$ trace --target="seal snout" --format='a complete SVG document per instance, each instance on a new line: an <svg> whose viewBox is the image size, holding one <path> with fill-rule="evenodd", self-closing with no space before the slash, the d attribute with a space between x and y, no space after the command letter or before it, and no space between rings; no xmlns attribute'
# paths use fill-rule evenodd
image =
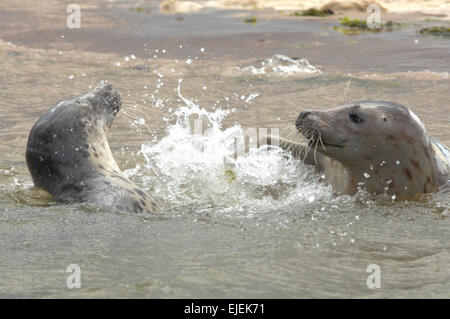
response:
<svg viewBox="0 0 450 319"><path fill-rule="evenodd" d="M315 121L314 116L313 116L315 112L307 110L301 112L296 120L295 125L298 131L303 134L306 138L311 140L311 142L319 137L319 132L314 126Z"/></svg>
<svg viewBox="0 0 450 319"><path fill-rule="evenodd" d="M104 84L100 86L99 86L93 91L94 97L94 99L99 100L97 101L101 102L106 105L109 110L111 111L114 116L118 113L120 109L121 103L120 93L110 84Z"/></svg>
<svg viewBox="0 0 450 319"><path fill-rule="evenodd" d="M305 123L306 125L308 121L311 120L311 116L312 116L314 112L312 111L306 110L301 112L296 120L295 124L297 129L300 130L303 128L305 128Z"/></svg>
<svg viewBox="0 0 450 319"><path fill-rule="evenodd" d="M296 120L295 124L297 129L303 136L309 140L308 142L310 145L319 143L323 146L332 146L340 148L344 147L344 141L337 138L334 134L330 134L330 125L322 119L322 113L319 111L312 111L306 110L301 112Z"/></svg>
<svg viewBox="0 0 450 319"><path fill-rule="evenodd" d="M300 119L305 119L307 115L308 115L312 112L308 111L302 111L299 116Z"/></svg>

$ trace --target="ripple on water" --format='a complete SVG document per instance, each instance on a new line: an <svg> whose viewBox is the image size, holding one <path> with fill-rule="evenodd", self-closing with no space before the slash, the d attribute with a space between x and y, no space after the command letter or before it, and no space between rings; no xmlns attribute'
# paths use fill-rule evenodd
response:
<svg viewBox="0 0 450 319"><path fill-rule="evenodd" d="M138 157L131 149L136 133L119 121L111 133L126 136L120 140L119 163L130 168L126 172L133 180L153 193L163 204L163 213L156 215L132 215L81 205L56 205L44 194L31 187L31 181L24 162L0 164L0 266L0 296L66 297L166 297L449 297L449 195L444 191L413 201L396 201L382 196L373 198L362 192L354 196L334 196L330 187L318 182L320 178L312 169L301 165L279 149L255 150L236 159L230 150L230 145L243 140L244 128L237 124L226 126L222 123L233 116L243 125L271 117L277 119L280 98L286 105L286 115L297 116L300 99L317 108L333 103L347 84L351 89L347 99L364 96L379 97L379 90L406 100L411 95L418 105L431 99L445 100L444 89L448 83L443 78L430 84L400 80L386 82L335 75L285 80L283 76L271 81L252 82L251 92L262 92L248 109L234 113L228 108L217 107L212 111L185 97L178 89L180 106L176 106L177 97L161 96L165 87L172 89L167 71L159 94L151 92L156 110L164 112L173 106L175 121L167 126L162 137L142 144ZM82 270L82 290L70 291L65 287L67 265L78 263ZM381 269L383 289L372 291L366 287L367 267L376 263ZM238 95L242 80L228 77L231 88L220 87L235 103L243 103L252 95L247 92ZM133 79L123 67L119 76L109 76L132 93ZM205 78L192 81L189 94L196 97L194 84L198 84L202 93L220 85L212 80L204 91ZM195 119L201 119L209 134L194 136ZM153 113L143 122L134 117L136 126L144 126L159 117ZM445 121L423 121L440 124L430 129L445 132ZM24 82L19 88L5 88L18 96L23 95ZM14 126L11 131L25 135L25 126ZM48 104L50 97L39 95L38 105ZM48 85L41 82L37 87L27 87L32 92ZM428 115L427 108L421 115L435 119L435 110ZM39 78L27 78L28 82L44 81L39 71ZM38 114L30 108L29 124ZM87 87L85 82L79 82L77 92ZM63 92L58 88L57 93L49 92L53 99ZM206 96L214 102L218 97ZM413 94L427 97L425 101ZM21 71L30 77L33 73ZM25 120L13 119L19 124ZM63 90L74 92L72 87ZM98 74L94 68L89 73Z"/></svg>

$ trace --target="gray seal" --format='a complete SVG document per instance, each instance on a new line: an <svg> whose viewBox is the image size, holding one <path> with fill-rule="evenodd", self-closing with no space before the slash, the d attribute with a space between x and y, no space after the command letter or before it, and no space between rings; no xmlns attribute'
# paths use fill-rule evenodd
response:
<svg viewBox="0 0 450 319"><path fill-rule="evenodd" d="M137 213L156 210L156 204L153 199L124 175L113 158L107 139L107 133L120 109L121 104L120 93L111 85L107 84L97 87L92 91L74 98L62 101L54 105L37 120L30 132L26 152L26 161L35 186L45 189L58 200L64 202L85 202L102 207L111 207L117 210Z"/></svg>
<svg viewBox="0 0 450 319"><path fill-rule="evenodd" d="M340 194L355 194L359 188L365 189L372 194L388 194L397 198L403 197L408 198L418 194L435 192L449 184L450 174L450 153L447 147L436 139L428 135L423 123L411 110L400 104L383 101L356 101L334 108L322 111L302 111L295 122L296 130L306 138L306 142L292 141L281 138L277 143L283 148L292 151L296 157L303 159L305 163L315 165L335 191Z"/></svg>

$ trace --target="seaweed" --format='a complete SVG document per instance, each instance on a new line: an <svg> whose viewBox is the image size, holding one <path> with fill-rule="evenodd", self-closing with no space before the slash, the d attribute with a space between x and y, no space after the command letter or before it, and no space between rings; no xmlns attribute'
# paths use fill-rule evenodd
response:
<svg viewBox="0 0 450 319"><path fill-rule="evenodd" d="M137 6L139 7L130 7L130 11L131 10L138 12L142 12L149 13L150 11L150 9L141 7Z"/></svg>
<svg viewBox="0 0 450 319"><path fill-rule="evenodd" d="M351 19L347 17L344 17L339 20L341 27L336 27L338 26L333 27L333 30L340 31L345 34L357 34L363 32L372 32L389 31L393 31L395 27L401 27L402 24L390 20L384 23L381 23L379 28L370 28L365 20Z"/></svg>
<svg viewBox="0 0 450 319"><path fill-rule="evenodd" d="M312 16L325 17L325 16L334 14L334 12L332 10L328 9L321 10L313 8L312 8L305 10L301 11L297 11L291 14L293 16Z"/></svg>
<svg viewBox="0 0 450 319"><path fill-rule="evenodd" d="M366 30L369 30L369 28L367 25L366 21L361 20L357 19L350 19L346 16L340 19L340 25L351 28Z"/></svg>
<svg viewBox="0 0 450 319"><path fill-rule="evenodd" d="M431 35L435 36L450 37L450 27L440 26L435 26L433 27L429 27L423 28L419 31L421 35L422 34Z"/></svg>
<svg viewBox="0 0 450 319"><path fill-rule="evenodd" d="M225 175L227 178L229 182L230 182L236 179L236 174L233 170L229 169L226 169L225 171Z"/></svg>
<svg viewBox="0 0 450 319"><path fill-rule="evenodd" d="M253 16L254 17L247 18L243 20L246 24L247 23L255 25L257 22L257 18Z"/></svg>

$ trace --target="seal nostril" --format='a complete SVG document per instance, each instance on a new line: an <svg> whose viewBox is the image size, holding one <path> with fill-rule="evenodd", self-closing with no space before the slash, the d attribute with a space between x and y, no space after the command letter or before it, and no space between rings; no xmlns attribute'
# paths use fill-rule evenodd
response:
<svg viewBox="0 0 450 319"><path fill-rule="evenodd" d="M299 128L304 124L303 122L307 116L312 112L308 111L303 111L299 114L298 118L297 118L295 123L297 128Z"/></svg>
<svg viewBox="0 0 450 319"><path fill-rule="evenodd" d="M308 111L302 111L299 116L299 119L305 119L306 117L307 116L312 112Z"/></svg>

